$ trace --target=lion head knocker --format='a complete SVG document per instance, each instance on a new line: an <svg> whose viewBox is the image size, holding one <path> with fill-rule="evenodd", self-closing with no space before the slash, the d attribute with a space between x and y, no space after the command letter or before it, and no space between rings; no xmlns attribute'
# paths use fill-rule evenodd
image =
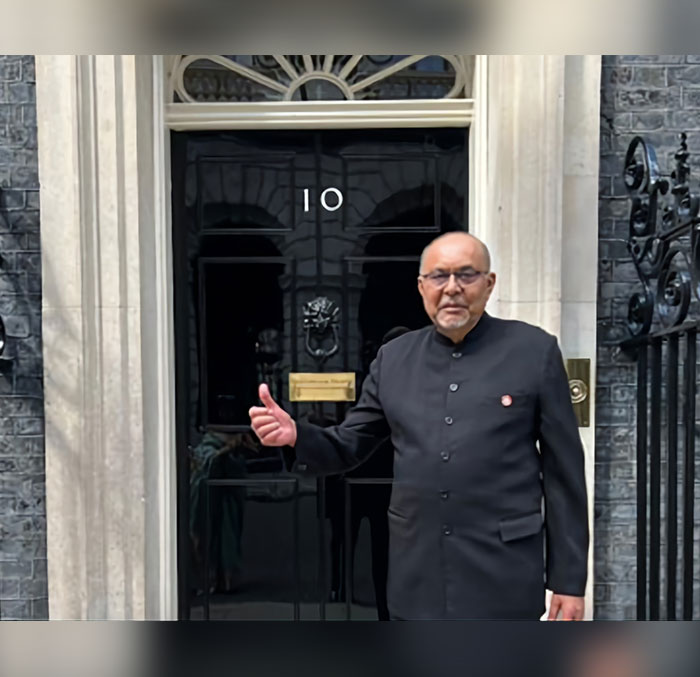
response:
<svg viewBox="0 0 700 677"><path fill-rule="evenodd" d="M304 318L303 325L305 333L305 345L307 353L317 360L322 363L336 353L339 349L339 322L338 318L340 311L337 305L325 297L317 297L304 305L303 310ZM330 344L330 347L324 347Z"/></svg>

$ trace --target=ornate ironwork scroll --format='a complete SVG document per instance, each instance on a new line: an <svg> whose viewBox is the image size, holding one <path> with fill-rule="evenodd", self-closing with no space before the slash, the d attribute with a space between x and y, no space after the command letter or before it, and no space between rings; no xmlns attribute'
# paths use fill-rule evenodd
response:
<svg viewBox="0 0 700 677"><path fill-rule="evenodd" d="M700 220L698 216L700 196L689 189L690 168L686 133L680 136L680 145L674 156L675 166L669 181L661 175L654 147L639 136L633 139L627 151L623 176L631 200L631 204L627 245L643 289L630 298L628 308L628 328L633 337L648 334L654 320L654 311L664 328L679 325L686 319L693 294L700 300Z"/></svg>
<svg viewBox="0 0 700 677"><path fill-rule="evenodd" d="M303 308L304 319L303 324L305 335L305 348L308 354L321 363L339 351L339 318L340 308L326 297L317 297L305 304ZM330 348L325 346L330 343Z"/></svg>

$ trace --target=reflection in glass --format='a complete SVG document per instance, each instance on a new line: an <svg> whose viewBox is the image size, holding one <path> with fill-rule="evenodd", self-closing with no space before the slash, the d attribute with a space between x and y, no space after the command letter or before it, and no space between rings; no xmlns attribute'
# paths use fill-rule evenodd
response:
<svg viewBox="0 0 700 677"><path fill-rule="evenodd" d="M200 594L208 587L209 592L231 592L239 585L242 563L241 540L245 511L246 487L233 487L225 492L213 492L213 496L208 496L208 481L215 479L244 479L247 475L245 458L256 451L256 445L250 434L230 434L207 431L200 442L191 452L190 465L191 490L190 499L190 527L193 581L196 581L196 593ZM207 519L209 519L209 531L207 539ZM208 562L208 574L204 569Z"/></svg>

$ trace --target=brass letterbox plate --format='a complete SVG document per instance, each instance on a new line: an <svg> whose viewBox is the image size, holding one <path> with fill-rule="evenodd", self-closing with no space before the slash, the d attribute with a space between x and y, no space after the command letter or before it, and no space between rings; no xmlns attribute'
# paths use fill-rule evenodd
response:
<svg viewBox="0 0 700 677"><path fill-rule="evenodd" d="M590 359L584 358L566 359L566 367L569 383L570 393L575 414L577 418L579 427L590 427L590 401L591 397L590 392L591 388L590 379Z"/></svg>
<svg viewBox="0 0 700 677"><path fill-rule="evenodd" d="M289 373L289 401L354 401L356 397L356 376L354 372L348 373Z"/></svg>

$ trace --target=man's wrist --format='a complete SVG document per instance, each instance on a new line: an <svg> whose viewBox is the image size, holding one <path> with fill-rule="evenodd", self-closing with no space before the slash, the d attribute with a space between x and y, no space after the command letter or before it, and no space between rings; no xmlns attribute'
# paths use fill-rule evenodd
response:
<svg viewBox="0 0 700 677"><path fill-rule="evenodd" d="M558 597L570 597L574 599L578 599L583 600L585 596L578 593L564 592L557 592L554 590L552 590L552 595L556 595Z"/></svg>
<svg viewBox="0 0 700 677"><path fill-rule="evenodd" d="M551 591L553 595L557 595L561 596L570 597L584 598L585 595L582 593L576 592L556 590L552 589Z"/></svg>

